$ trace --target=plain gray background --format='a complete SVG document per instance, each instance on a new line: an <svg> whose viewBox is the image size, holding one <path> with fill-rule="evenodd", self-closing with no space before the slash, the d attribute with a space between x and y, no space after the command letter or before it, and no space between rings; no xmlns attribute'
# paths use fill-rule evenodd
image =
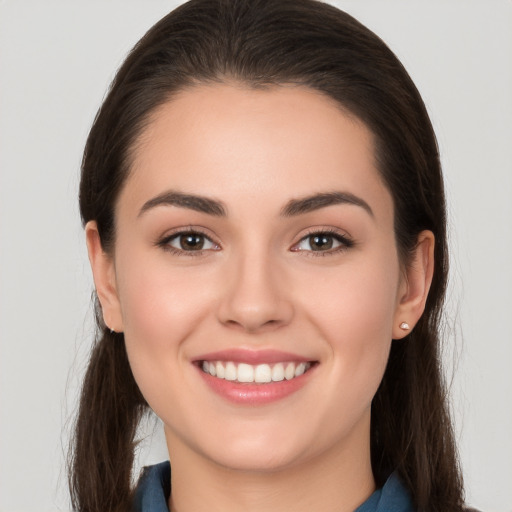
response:
<svg viewBox="0 0 512 512"><path fill-rule="evenodd" d="M90 302L92 284L77 207L77 191L80 159L87 132L108 85L125 54L151 25L180 2L166 1L95 0L56 1L0 0L0 487L0 512L68 510L64 460L69 426L93 330ZM452 267L448 305L445 358L449 377L453 377L452 400L469 502L487 512L512 511L512 329L512 22L511 0L441 0L433 1L349 0L335 2L379 34L402 60L426 101L439 139L449 202ZM158 424L154 438L146 440L139 465L167 458Z"/></svg>

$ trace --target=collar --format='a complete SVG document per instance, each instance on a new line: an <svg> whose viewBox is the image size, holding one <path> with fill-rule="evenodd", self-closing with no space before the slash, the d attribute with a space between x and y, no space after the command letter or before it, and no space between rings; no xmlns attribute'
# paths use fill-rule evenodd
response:
<svg viewBox="0 0 512 512"><path fill-rule="evenodd" d="M170 462L166 461L152 466L144 467L136 489L134 503L134 512L169 512L167 502L170 495ZM410 495L395 471L388 479L383 487L377 490L360 506L353 512L415 512Z"/></svg>

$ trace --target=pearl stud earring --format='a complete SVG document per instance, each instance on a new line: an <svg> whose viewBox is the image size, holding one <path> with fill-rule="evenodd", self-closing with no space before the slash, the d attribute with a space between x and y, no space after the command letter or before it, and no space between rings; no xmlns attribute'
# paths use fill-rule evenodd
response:
<svg viewBox="0 0 512 512"><path fill-rule="evenodd" d="M406 322L402 322L399 327L401 328L399 329L406 330L410 330L410 327L408 323Z"/></svg>

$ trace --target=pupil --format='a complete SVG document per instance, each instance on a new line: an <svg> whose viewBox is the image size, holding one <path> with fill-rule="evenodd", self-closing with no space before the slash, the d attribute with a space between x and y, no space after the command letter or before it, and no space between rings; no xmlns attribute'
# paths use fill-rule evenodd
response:
<svg viewBox="0 0 512 512"><path fill-rule="evenodd" d="M188 250L201 250L204 245L204 239L202 235L194 234L184 234L186 235L181 235L180 240L180 244L183 249Z"/></svg>
<svg viewBox="0 0 512 512"><path fill-rule="evenodd" d="M332 248L333 242L332 237L327 235L315 235L310 238L310 245L313 250L327 250Z"/></svg>

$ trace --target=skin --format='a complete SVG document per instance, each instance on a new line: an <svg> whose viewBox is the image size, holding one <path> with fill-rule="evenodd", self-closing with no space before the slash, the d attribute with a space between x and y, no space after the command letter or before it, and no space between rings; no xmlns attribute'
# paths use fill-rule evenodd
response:
<svg viewBox="0 0 512 512"><path fill-rule="evenodd" d="M407 335L399 326L404 320L413 328L423 311L432 276L434 238L430 232L421 232L409 265L402 265L398 258L393 227L393 200L375 168L372 136L368 129L320 93L302 87L282 86L258 91L236 84L198 86L182 92L156 111L137 144L132 170L116 205L116 236L113 254L103 253L95 223L87 224L86 233L93 273L107 326L124 333L128 355L136 381L152 409L163 421L173 470L170 509L181 512L211 510L282 511L295 510L352 511L376 489L370 463L370 406L385 369L392 340ZM255 406L231 403L208 388L193 362L201 353L234 348L284 350L318 362L301 389L278 402ZM288 202L316 194L335 191L349 193L365 202L371 210L351 203L332 204L296 215L282 215ZM196 211L182 205L161 204L141 210L147 202L170 190L221 201L226 214L222 216ZM199 231L206 236L203 251L185 251L177 239L167 240L180 229ZM333 248L312 251L310 233L325 232L350 239L350 247L332 237Z"/></svg>

